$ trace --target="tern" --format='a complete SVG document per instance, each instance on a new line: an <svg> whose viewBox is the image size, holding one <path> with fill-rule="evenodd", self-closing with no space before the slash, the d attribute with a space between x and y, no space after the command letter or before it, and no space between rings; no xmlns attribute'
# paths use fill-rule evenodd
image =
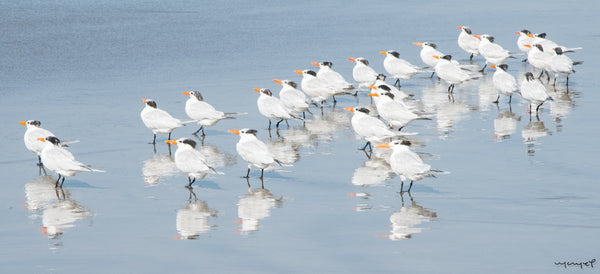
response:
<svg viewBox="0 0 600 274"><path fill-rule="evenodd" d="M222 175L223 173L217 171L207 163L205 156L199 151L195 149L196 145L196 141L186 138L181 138L177 140L167 140L166 143L170 144L177 145L177 149L174 158L176 167L182 172L187 173L188 181L188 188L191 188L196 179L202 179L209 173L218 174Z"/></svg>
<svg viewBox="0 0 600 274"><path fill-rule="evenodd" d="M394 85L400 86L400 79L405 80L409 79L416 74L424 72L430 72L422 68L414 65L404 59L400 58L400 54L396 51L392 50L386 51L380 51L380 54L386 55L386 56L383 62L384 68L391 76L397 79Z"/></svg>
<svg viewBox="0 0 600 274"><path fill-rule="evenodd" d="M252 166L261 169L261 174L260 178L263 179L264 169L276 164L283 165L279 160L275 159L273 153L269 151L267 145L256 137L257 130L245 128L239 130L233 129L227 131L240 136L238 143L236 145L236 149L241 158L245 160L248 164L248 168L246 176L243 178L249 178L249 174Z"/></svg>
<svg viewBox="0 0 600 274"><path fill-rule="evenodd" d="M530 114L532 112L531 107L532 104L537 106L536 109L536 114L541 106L546 100L552 99L548 95L545 87L539 80L535 79L531 71L524 74L525 77L522 82L520 88L521 94L524 99L530 102L530 106L529 110Z"/></svg>
<svg viewBox="0 0 600 274"><path fill-rule="evenodd" d="M285 120L290 119L295 119L304 120L300 117L298 117L291 113L278 98L272 96L272 92L268 89L265 88L261 89L255 88L254 90L261 94L257 100L257 106L260 113L267 118L269 122L268 129L271 130L271 119L276 119L280 120L276 124L276 128L278 129L280 123Z"/></svg>
<svg viewBox="0 0 600 274"><path fill-rule="evenodd" d="M470 60L471 64L474 56L480 54L479 43L480 45L480 39L473 35L470 27L466 26L457 26L461 31L459 35L457 40L459 47L465 51L470 54ZM437 55L439 54L434 54Z"/></svg>
<svg viewBox="0 0 600 274"><path fill-rule="evenodd" d="M150 99L144 99L140 99L146 104L144 108L140 114L142 120L146 127L152 130L154 135L153 141L151 144L156 144L156 134L168 134L168 139L171 140L171 132L176 128L183 126L187 123L193 122L195 121L189 121L185 122L179 119L174 118L167 112L161 109L157 108L157 105L155 101Z"/></svg>
<svg viewBox="0 0 600 274"><path fill-rule="evenodd" d="M355 62L355 66L353 68L353 78L358 84L358 88L367 88L372 85L373 85L377 77L378 73L374 69L369 66L368 60L362 57L356 58L348 58L348 60Z"/></svg>
<svg viewBox="0 0 600 274"><path fill-rule="evenodd" d="M310 63L319 67L319 71L317 73L317 77L323 80L328 83L328 85L334 88L336 92L339 92L353 89L355 88L352 84L345 80L341 74L337 72L332 69L332 62L326 61L321 62L316 62Z"/></svg>
<svg viewBox="0 0 600 274"><path fill-rule="evenodd" d="M556 78L560 75L566 76L566 84L568 88L569 76L570 74L575 72L572 65L578 65L584 63L581 61L573 62L568 56L564 55L561 47L555 47L554 50L555 54L552 56L550 64L550 70L554 71L555 73L554 86L556 83Z"/></svg>
<svg viewBox="0 0 600 274"><path fill-rule="evenodd" d="M186 101L185 107L185 111L189 118L190 118L197 122L201 126L197 131L192 134L196 135L198 132L203 131L201 136L205 136L204 128L214 125L221 120L226 119L235 119L235 115L245 114L243 113L226 113L216 110L213 106L208 103L204 101L202 94L198 91L186 91L182 93L190 98Z"/></svg>
<svg viewBox="0 0 600 274"><path fill-rule="evenodd" d="M515 77L505 71L508 69L508 65L504 64L499 65L491 65L490 68L496 68L496 71L493 76L493 84L495 88L498 92L498 97L494 103L498 103L501 94L509 97L509 105L511 102L513 93L518 90L517 83Z"/></svg>
<svg viewBox="0 0 600 274"><path fill-rule="evenodd" d="M452 55L439 56L435 55L433 57L440 60L435 67L435 71L439 77L449 84L448 93L453 93L454 88L455 84L459 84L469 80L478 78L480 75L474 75L465 70L462 69L458 64L451 62Z"/></svg>
<svg viewBox="0 0 600 274"><path fill-rule="evenodd" d="M279 98L280 100L290 113L302 113L305 119L305 112L308 112L312 114L309 109L310 102L307 99L305 94L301 91L297 89L297 84L290 80L285 80L273 79L273 81L281 85L282 87L279 93Z"/></svg>

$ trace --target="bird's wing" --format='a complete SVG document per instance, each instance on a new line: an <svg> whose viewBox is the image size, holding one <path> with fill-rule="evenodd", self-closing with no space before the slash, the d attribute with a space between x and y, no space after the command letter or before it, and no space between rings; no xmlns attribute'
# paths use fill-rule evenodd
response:
<svg viewBox="0 0 600 274"><path fill-rule="evenodd" d="M220 119L224 117L224 113L216 110L213 106L205 102L199 101L193 101L190 103L186 103L186 114L192 119L198 120L209 119L213 120Z"/></svg>
<svg viewBox="0 0 600 274"><path fill-rule="evenodd" d="M245 160L251 163L262 164L272 164L274 161L274 157L269 151L267 147L264 143L259 140L253 140L245 142L238 142L236 148L241 157Z"/></svg>
<svg viewBox="0 0 600 274"><path fill-rule="evenodd" d="M179 127L182 125L180 120L172 117L169 113L163 110L159 109L154 109L156 110L150 111L145 113L142 118L147 126L150 128L169 129Z"/></svg>

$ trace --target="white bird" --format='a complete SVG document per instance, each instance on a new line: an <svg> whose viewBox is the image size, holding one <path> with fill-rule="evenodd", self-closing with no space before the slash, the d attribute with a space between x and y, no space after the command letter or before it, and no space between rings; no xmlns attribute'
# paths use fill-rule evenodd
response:
<svg viewBox="0 0 600 274"><path fill-rule="evenodd" d="M568 88L569 75L575 72L572 65L577 65L583 63L582 61L574 62L567 56L563 54L563 50L559 47L553 49L555 53L552 57L550 64L550 68L555 74L554 85L556 84L556 80L560 74L561 75L566 76L566 84Z"/></svg>
<svg viewBox="0 0 600 274"><path fill-rule="evenodd" d="M449 93L453 93L454 88L455 84L459 84L469 80L478 78L480 75L475 75L467 71L462 69L458 64L451 62L453 56L447 55L441 57L436 55L432 56L440 61L437 64L434 69L438 76L449 84L448 91Z"/></svg>
<svg viewBox="0 0 600 274"><path fill-rule="evenodd" d="M484 34L480 36L476 35L473 37L479 38L480 42L478 48L480 55L484 57L486 61L486 65L491 64L498 65L504 63L505 60L511 56L510 52L494 42L494 37L488 34ZM484 67L481 71L485 70L485 65Z"/></svg>
<svg viewBox="0 0 600 274"><path fill-rule="evenodd" d="M269 151L267 145L256 137L257 130L245 128L240 130L229 130L228 132L241 136L236 146L236 149L241 158L248 162L248 169L245 178L249 178L250 170L252 166L261 169L261 180L263 177L264 169L277 164L281 165L280 161L274 158L273 153Z"/></svg>
<svg viewBox="0 0 600 274"><path fill-rule="evenodd" d="M367 146L371 147L371 143L377 144L382 142L388 139L401 135L401 133L392 131L380 120L376 118L369 115L370 111L366 108L354 107L346 107L345 110L355 113L354 114L351 119L351 124L353 129L359 136L367 141L365 145L361 150L365 150Z"/></svg>
<svg viewBox="0 0 600 274"><path fill-rule="evenodd" d="M281 85L282 87L279 93L280 100L290 113L302 113L305 119L305 112L311 113L309 110L309 105L310 103L307 99L305 94L301 91L297 89L297 84L290 80L285 80L273 79L273 81Z"/></svg>
<svg viewBox="0 0 600 274"><path fill-rule="evenodd" d="M431 170L430 165L424 163L418 154L409 149L411 143L408 141L403 141L397 140L389 143L381 144L377 145L376 148L392 148L393 151L390 157L390 166L395 173L400 176L401 182L401 193L404 192L403 188L404 180L410 180L411 182L408 191L410 193L414 181L420 180L426 177L435 177L431 171L440 172L436 170Z"/></svg>
<svg viewBox="0 0 600 274"><path fill-rule="evenodd" d="M457 40L459 47L465 51L470 54L470 61L472 64L472 60L475 55L479 55L480 53L479 44L480 46L480 40L477 36L473 35L471 29L467 26L457 26L461 31L459 35ZM438 55L441 56L443 55Z"/></svg>
<svg viewBox="0 0 600 274"><path fill-rule="evenodd" d="M540 78L546 71L548 81L550 77L549 74L552 57L552 52L545 52L543 46L539 44L535 44L531 45L528 44L523 46L530 48L530 51L528 52L527 59L530 64L541 71L540 75L537 77Z"/></svg>
<svg viewBox="0 0 600 274"><path fill-rule="evenodd" d="M62 187L65 177L70 177L82 171L103 172L106 171L91 168L90 166L77 161L75 159L72 153L62 147L59 139L53 136L48 136L44 138L38 138L37 140L46 143L40 154L42 161L46 167L58 174L58 178L55 184L55 187Z"/></svg>
<svg viewBox="0 0 600 274"><path fill-rule="evenodd" d="M322 104L336 93L335 89L331 86L324 80L318 77L314 71L310 70L293 70L297 73L303 76L301 83L301 87L304 92L310 97L312 101L321 103L321 107L324 105ZM334 100L335 103L335 97Z"/></svg>
<svg viewBox="0 0 600 274"><path fill-rule="evenodd" d="M146 104L144 108L140 114L142 120L146 127L153 131L154 136L152 144L156 144L156 134L168 134L168 139L171 140L171 132L176 128L183 126L187 123L194 121L183 122L182 120L172 117L169 113L161 109L157 108L157 105L155 101L150 99L144 99L144 98L140 100Z"/></svg>
<svg viewBox="0 0 600 274"><path fill-rule="evenodd" d="M573 52L577 50L582 49L581 47L569 48L562 46L559 45L553 41L546 38L547 34L545 33L534 34L534 38L531 44L538 44L542 45L543 49L543 51L547 52L551 52L553 49L558 47L562 49L563 52Z"/></svg>
<svg viewBox="0 0 600 274"><path fill-rule="evenodd" d="M186 102L185 107L185 111L188 116L195 121L201 126L197 131L193 133L195 136L198 132L202 131L202 136L205 136L204 128L214 125L221 120L226 119L235 119L235 115L243 114L241 113L226 113L216 110L213 106L208 103L204 101L203 97L199 91L187 91L182 93L190 97Z"/></svg>
<svg viewBox="0 0 600 274"><path fill-rule="evenodd" d="M384 68L391 76L397 79L396 83L394 85L400 86L400 79L407 80L418 73L426 72L430 72L420 67L416 66L405 60L401 58L398 52L391 50L386 51L380 51L380 54L386 55L386 56L383 62Z"/></svg>
<svg viewBox="0 0 600 274"><path fill-rule="evenodd" d="M303 120L302 118L298 117L291 113L277 97L273 97L271 90L265 88L261 89L255 88L254 90L260 94L259 98L257 100L257 106L260 113L267 118L269 122L268 129L271 129L271 119L275 119L280 120L275 124L277 129L279 125L282 121L289 119L296 119Z"/></svg>
<svg viewBox="0 0 600 274"><path fill-rule="evenodd" d="M404 99L414 96L415 95L405 93L405 92L392 85L390 85L385 82L386 76L387 75L382 74L378 74L377 78L374 84L374 86L378 86L383 85L387 86L390 90L390 91L394 96L394 100L399 102L404 103Z"/></svg>
<svg viewBox="0 0 600 274"><path fill-rule="evenodd" d="M518 90L517 83L515 77L510 74L506 71L509 65L503 64L498 65L491 65L492 68L497 68L492 78L494 87L498 92L498 97L494 103L498 103L501 94L509 97L509 105L511 102L513 93Z"/></svg>
<svg viewBox="0 0 600 274"><path fill-rule="evenodd" d="M524 74L525 77L522 82L520 87L522 98L530 102L530 114L531 112L531 105L536 105L536 114L540 107L546 100L551 99L548 95L545 87L539 80L535 79L531 71Z"/></svg>
<svg viewBox="0 0 600 274"><path fill-rule="evenodd" d="M27 149L32 152L37 154L38 158L38 166L43 166L40 155L42 150L45 146L45 144L40 142L37 138L44 138L50 136L54 136L53 133L41 127L41 122L36 120L30 120L26 121L19 121L19 124L23 125L27 127L24 136L24 142Z"/></svg>
<svg viewBox="0 0 600 274"><path fill-rule="evenodd" d="M196 145L196 142L187 138L181 138L177 140L167 140L166 143L170 144L177 145L177 150L174 157L176 167L181 171L187 174L189 184L188 187L192 186L196 179L202 179L209 173L218 174L220 175L224 173L216 171L213 167L209 166L205 157L201 152L195 149Z"/></svg>
<svg viewBox="0 0 600 274"><path fill-rule="evenodd" d="M355 62L355 66L353 68L353 79L359 84L358 88L367 88L372 85L373 85L377 77L378 73L374 69L369 66L368 60L362 57L356 58L348 58L348 60Z"/></svg>
<svg viewBox="0 0 600 274"><path fill-rule="evenodd" d="M393 100L394 95L389 92L389 87L382 85L378 87L372 86L370 87L374 92L367 95L377 97L379 99L375 101L378 114L392 127L396 127L400 130L406 126L410 122L418 119L421 120L431 120L430 118L422 117L411 111L403 104L397 102Z"/></svg>
<svg viewBox="0 0 600 274"><path fill-rule="evenodd" d="M322 79L327 82L330 86L334 88L336 92L342 92L348 90L354 89L355 88L352 84L345 80L341 74L337 72L332 69L332 62L326 61L322 62L316 62L310 63L319 67L319 71L317 73L317 77Z"/></svg>
<svg viewBox="0 0 600 274"><path fill-rule="evenodd" d="M422 47L421 51L420 52L420 57L423 62L424 63L433 69L438 62L438 59L437 59L432 56L436 55L438 56L442 56L446 55L444 54L438 50L437 49L437 45L433 43L427 42L413 42L413 44ZM435 71L431 73L431 79L435 73Z"/></svg>
<svg viewBox="0 0 600 274"><path fill-rule="evenodd" d="M520 31L517 31L514 33L519 35L519 36L517 40L517 44L519 49L520 50L526 54L530 51L530 47L526 47L525 45L533 44L534 37L529 30L525 29L524 29ZM522 61L526 61L526 58L525 60Z"/></svg>

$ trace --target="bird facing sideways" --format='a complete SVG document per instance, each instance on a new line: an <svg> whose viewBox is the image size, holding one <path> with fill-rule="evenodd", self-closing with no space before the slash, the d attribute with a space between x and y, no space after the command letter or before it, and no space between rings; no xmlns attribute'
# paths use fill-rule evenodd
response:
<svg viewBox="0 0 600 274"><path fill-rule="evenodd" d="M332 69L332 62L326 61L321 62L316 62L310 63L319 67L319 71L317 73L317 77L327 82L330 86L334 88L336 92L342 92L348 90L354 89L355 88L352 84L345 80L343 76L339 73Z"/></svg>
<svg viewBox="0 0 600 274"><path fill-rule="evenodd" d="M535 79L531 71L524 74L525 77L522 82L520 88L521 94L524 99L530 102L529 111L531 114L532 110L532 105L536 105L536 114L538 111L542 104L547 100L552 99L548 95L545 87L539 80Z"/></svg>
<svg viewBox="0 0 600 274"><path fill-rule="evenodd" d="M26 148L30 151L34 153L38 156L38 166L43 166L40 155L42 150L45 146L45 144L39 141L38 138L44 138L48 136L54 136L53 133L41 127L41 122L36 120L30 120L26 121L19 121L19 124L23 125L27 127L24 136L24 141Z"/></svg>
<svg viewBox="0 0 600 274"><path fill-rule="evenodd" d="M261 174L260 179L263 180L264 169L274 165L275 164L282 165L280 161L275 158L272 152L268 149L267 145L256 137L257 130L245 128L239 130L233 129L227 131L240 136L238 143L236 145L236 149L241 158L248 163L248 168L246 176L243 178L249 178L249 174L252 166L261 169Z"/></svg>
<svg viewBox="0 0 600 274"><path fill-rule="evenodd" d="M190 188L197 179L203 179L208 173L219 174L224 174L217 171L207 163L205 156L199 151L195 149L196 145L196 142L187 138L181 138L177 140L167 140L166 143L170 144L177 145L177 149L174 158L176 167L182 172L187 173L188 181L188 187Z"/></svg>
<svg viewBox="0 0 600 274"><path fill-rule="evenodd" d="M459 35L457 40L459 47L465 51L470 54L470 62L472 63L473 57L480 54L479 48L480 40L477 36L473 35L470 27L466 26L457 26L461 31Z"/></svg>
<svg viewBox="0 0 600 274"><path fill-rule="evenodd" d="M348 60L355 62L355 66L353 68L353 78L358 84L358 88L367 88L372 85L373 85L376 80L378 74L373 68L369 66L368 60L362 57L356 58L348 58Z"/></svg>
<svg viewBox="0 0 600 274"><path fill-rule="evenodd" d="M255 88L254 90L260 94L259 98L257 100L257 105L259 112L269 120L268 129L271 129L271 119L275 119L279 120L276 124L276 128L278 128L280 123L285 120L291 119L295 119L304 120L300 117L298 117L291 113L278 98L272 96L272 92L268 89L265 88L261 89Z"/></svg>
<svg viewBox="0 0 600 274"><path fill-rule="evenodd" d="M478 78L479 76L462 69L457 63L452 62L452 55L439 56L435 55L433 57L440 60L435 67L435 73L442 79L449 84L448 93L453 93L454 88L455 84L459 84L469 80Z"/></svg>
<svg viewBox="0 0 600 274"><path fill-rule="evenodd" d="M204 101L202 94L198 91L186 91L182 93L190 97L186 102L185 107L185 111L189 118L197 122L201 126L197 131L193 133L195 136L198 132L202 131L202 136L205 136L204 128L209 127L214 125L221 120L226 119L235 119L234 116L239 115L244 113L225 113L217 110L210 104Z"/></svg>
<svg viewBox="0 0 600 274"><path fill-rule="evenodd" d="M273 79L273 81L281 85L282 87L279 93L279 99L288 110L291 113L302 113L304 119L305 117L305 112L308 112L312 114L309 109L310 103L307 99L306 95L301 91L297 89L297 84L290 80L285 80Z"/></svg>
<svg viewBox="0 0 600 274"><path fill-rule="evenodd" d="M72 153L62 147L59 139L54 136L46 136L48 137L36 139L39 141L45 143L40 155L41 159L45 166L59 175L55 185L55 187L62 187L65 177L70 177L82 171L103 172L106 171L91 168L90 166L77 161L75 159Z"/></svg>
<svg viewBox="0 0 600 274"><path fill-rule="evenodd" d="M152 130L154 136L152 144L156 144L156 134L168 134L168 139L171 140L171 132L176 128L183 126L187 123L193 122L195 121L189 121L185 122L179 119L174 118L167 112L161 109L157 108L157 103L153 100L144 98L140 100L146 104L144 108L140 114L142 120L146 127Z"/></svg>
<svg viewBox="0 0 600 274"><path fill-rule="evenodd" d="M404 59L400 58L400 54L396 51L392 50L382 51L381 50L380 54L386 55L383 64L386 71L393 77L397 79L394 85L400 86L400 79L407 80L414 76L415 74L425 72L430 72L422 68L414 65Z"/></svg>
<svg viewBox="0 0 600 274"><path fill-rule="evenodd" d="M501 95L509 96L509 105L512 99L512 94L518 90L517 83L515 77L510 74L506 71L508 69L508 65L504 64L498 65L493 65L489 66L496 69L492 80L495 88L498 92L498 97L494 103L498 103Z"/></svg>

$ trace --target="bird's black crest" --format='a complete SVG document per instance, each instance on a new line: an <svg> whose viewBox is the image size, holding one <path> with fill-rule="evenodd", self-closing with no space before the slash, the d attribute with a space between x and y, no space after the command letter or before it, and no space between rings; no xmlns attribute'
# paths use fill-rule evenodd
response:
<svg viewBox="0 0 600 274"><path fill-rule="evenodd" d="M532 33L528 30L526 29L524 29L520 31L521 33L530 34Z"/></svg>
<svg viewBox="0 0 600 274"><path fill-rule="evenodd" d="M331 63L333 62L325 61L320 63L322 64L320 65L326 66L331 68L333 64Z"/></svg>
<svg viewBox="0 0 600 274"><path fill-rule="evenodd" d="M451 55L445 55L440 58L445 59L449 61L450 61L452 57Z"/></svg>
<svg viewBox="0 0 600 274"><path fill-rule="evenodd" d="M491 43L494 43L495 38L493 36L489 35L484 38L488 39Z"/></svg>
<svg viewBox="0 0 600 274"><path fill-rule="evenodd" d="M422 44L427 45L428 45L433 48L436 49L437 47L437 45L433 43L427 42L426 42Z"/></svg>
<svg viewBox="0 0 600 274"><path fill-rule="evenodd" d="M255 137L257 134L257 130L251 129L249 129L245 131L245 133L254 135Z"/></svg>
<svg viewBox="0 0 600 274"><path fill-rule="evenodd" d="M533 46L537 47L539 50L543 52L544 50L542 45L540 44L534 44Z"/></svg>
<svg viewBox="0 0 600 274"><path fill-rule="evenodd" d="M407 140L404 140L400 143L403 145L410 146L411 144L411 142Z"/></svg>
<svg viewBox="0 0 600 274"><path fill-rule="evenodd" d="M357 110L366 114L368 114L371 112L367 109L365 108L358 108Z"/></svg>
<svg viewBox="0 0 600 274"><path fill-rule="evenodd" d="M541 38L545 38L547 34L545 33L539 33L541 34L537 34L536 36Z"/></svg>
<svg viewBox="0 0 600 274"><path fill-rule="evenodd" d="M377 77L377 79L384 81L386 79L386 75L382 74L378 74Z"/></svg>
<svg viewBox="0 0 600 274"><path fill-rule="evenodd" d="M306 74L309 74L316 77L316 73L313 71L311 70L306 71Z"/></svg>
<svg viewBox="0 0 600 274"><path fill-rule="evenodd" d="M27 121L27 124L32 125L39 127L41 126L41 122L37 120L31 120Z"/></svg>
<svg viewBox="0 0 600 274"><path fill-rule="evenodd" d="M261 92L267 95L272 96L272 91L271 93L270 89L262 89Z"/></svg>
<svg viewBox="0 0 600 274"><path fill-rule="evenodd" d="M146 104L151 107L153 108L157 108L157 105L155 101L151 100L146 100Z"/></svg>
<svg viewBox="0 0 600 274"><path fill-rule="evenodd" d="M398 52L394 51L389 51L388 53L394 56L394 57L399 58L400 54Z"/></svg>
<svg viewBox="0 0 600 274"><path fill-rule="evenodd" d="M498 67L505 71L507 71L508 65L506 64L501 64L496 67Z"/></svg>
<svg viewBox="0 0 600 274"><path fill-rule="evenodd" d="M385 94L384 92L384 95L390 97L388 98L394 99L395 96L390 92L386 92Z"/></svg>
<svg viewBox="0 0 600 274"><path fill-rule="evenodd" d="M290 86L294 88L297 88L297 84L295 82L287 80L289 81L285 82Z"/></svg>
<svg viewBox="0 0 600 274"><path fill-rule="evenodd" d="M359 58L361 59L358 59L358 61L368 66L369 64L368 60L363 58Z"/></svg>
<svg viewBox="0 0 600 274"><path fill-rule="evenodd" d="M189 145L193 147L194 149L196 145L196 142L193 140L189 139L185 139L182 141L181 142Z"/></svg>
<svg viewBox="0 0 600 274"><path fill-rule="evenodd" d="M466 33L470 35L472 34L472 32L470 28L470 27L465 26L464 25L463 30L465 30Z"/></svg>
<svg viewBox="0 0 600 274"><path fill-rule="evenodd" d="M555 53L558 55L562 55L563 53L563 51L561 47L558 47L554 48Z"/></svg>
<svg viewBox="0 0 600 274"><path fill-rule="evenodd" d="M381 89L385 91L389 91L388 92L392 90L387 86L385 85L380 85L376 88Z"/></svg>
<svg viewBox="0 0 600 274"><path fill-rule="evenodd" d="M203 98L200 92L198 91L191 91L190 94L191 94L195 97L196 97L198 101L203 101Z"/></svg>
<svg viewBox="0 0 600 274"><path fill-rule="evenodd" d="M60 141L57 137L53 136L49 136L45 138L45 140L50 142L51 143L55 145L57 145L61 142Z"/></svg>

